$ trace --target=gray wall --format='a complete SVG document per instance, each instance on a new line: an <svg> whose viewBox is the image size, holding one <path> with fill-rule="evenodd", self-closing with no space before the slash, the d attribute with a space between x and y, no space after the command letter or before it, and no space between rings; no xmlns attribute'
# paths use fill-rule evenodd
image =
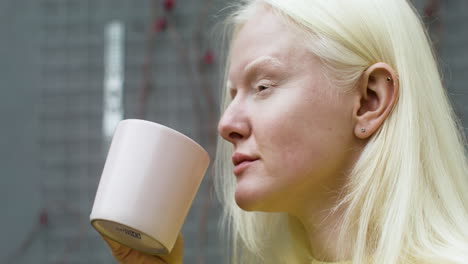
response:
<svg viewBox="0 0 468 264"><path fill-rule="evenodd" d="M432 30L438 32L438 44L440 56L440 63L444 76L444 80L452 102L455 108L457 114L460 118L465 129L465 135L468 135L468 1L464 0L456 0L454 1L442 1L440 13L440 26L434 26Z"/></svg>
<svg viewBox="0 0 468 264"><path fill-rule="evenodd" d="M3 210L0 222L5 228L0 241L0 262L15 263L115 263L106 246L89 223L89 215L109 145L103 139L102 126L104 26L111 21L119 19L125 26L125 47L124 118L139 118L138 109L147 34L152 26L150 1L98 0L81 1L65 0L15 1L9 0L0 2L1 21L0 100L3 117L0 155L2 181L0 205ZM202 143L213 155L213 145L206 141L206 135L213 128L207 121L198 119L191 106L193 86L180 64L178 50L168 32L161 32L156 39L152 73L153 90L147 98L148 110L145 118L174 128ZM205 177L182 230L185 238L185 263L218 263L222 258L222 244L218 238L217 223L219 208L212 196L209 179ZM203 26L207 28L214 23L213 11L220 9L220 1L177 1L172 16L180 38L177 42L186 49L194 44L192 33L206 2L209 14ZM214 64L202 66L202 74L212 88L218 83L218 66L216 59ZM208 42L210 30L203 30L202 50L214 49L214 43ZM201 61L200 54L189 52L189 64ZM156 2L156 17L164 16L160 0ZM42 211L48 219L47 224L39 224Z"/></svg>
<svg viewBox="0 0 468 264"><path fill-rule="evenodd" d="M38 111L41 86L36 86L40 81L40 53L39 45L40 37L39 26L40 16L37 12L38 4L33 1L0 1L0 110L2 122L0 126L0 175L1 179L0 200L1 215L0 224L3 228L3 234L0 239L0 263L23 242L35 227L39 211L43 203L39 187L41 180L39 161L40 154L36 138L39 133ZM44 259L44 245L36 239L30 246L22 259L22 263L33 263L38 259Z"/></svg>
<svg viewBox="0 0 468 264"><path fill-rule="evenodd" d="M0 139L0 169L2 182L0 192L1 224L3 231L0 241L0 264L9 256L14 256L12 263L114 263L106 246L88 223L89 215L108 146L103 141L101 130L104 33L104 25L115 18L126 24L125 51L124 119L138 117L137 110L141 88L141 68L145 55L145 40L150 18L149 1L101 0L74 1L70 0L53 0L23 1L5 0L0 2L0 106L2 119ZM212 128L208 122L197 124L190 98L193 94L187 73L182 71L177 48L166 31L157 37L153 69L153 81L155 89L148 97L147 119L170 126L200 141L211 151L213 146L203 136ZM440 55L440 61L448 90L456 110L464 125L468 128L468 87L468 2L464 0L442 1L439 16L427 21ZM207 199L212 195L208 181L204 181L191 209L182 231L185 237L185 264L202 262L209 263L221 263L223 254L216 225L220 207L212 200L209 211L205 209ZM201 1L180 0L173 13L183 41L189 47L193 41L191 33L201 10ZM203 68L203 76L209 80L210 87L216 87L219 75L216 64ZM206 22L206 29L215 21L214 12L222 7L222 0L210 4L210 17ZM205 49L214 47L207 29L203 36ZM40 225L39 219L43 208L48 216L47 225ZM414 2L420 11L428 1L418 0ZM192 62L201 59L195 53L189 57ZM202 128L201 134L194 133L194 127ZM205 235L206 245L200 245L199 241ZM156 16L163 16L163 11L159 9ZM206 227L206 234L199 231ZM206 212L207 220L203 221Z"/></svg>

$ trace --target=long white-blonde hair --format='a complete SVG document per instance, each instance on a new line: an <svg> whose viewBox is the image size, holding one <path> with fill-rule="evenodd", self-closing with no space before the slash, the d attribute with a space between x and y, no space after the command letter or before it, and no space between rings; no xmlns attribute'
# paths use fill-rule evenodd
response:
<svg viewBox="0 0 468 264"><path fill-rule="evenodd" d="M320 58L327 75L341 89L352 88L356 85L365 69L377 62L385 62L398 73L400 87L399 98L391 114L368 142L354 166L342 197L333 210L344 208L344 214L339 226L339 238L336 242L342 259L350 251L353 263L368 263L371 258L374 263L384 264L405 263L468 263L468 170L465 138L462 127L451 106L446 91L443 87L433 51L426 31L414 8L405 0L253 0L239 2L226 21L226 31L230 42L258 5L263 4L280 17L293 30L298 30L303 37L305 46ZM220 139L218 143L215 182L215 190L224 208L220 224L231 251L228 257L230 263L307 263L311 258L302 224L286 213L245 212L236 205L234 197L236 183L230 160L232 149L231 144ZM230 102L227 92L223 91L223 110ZM228 54L226 64L230 65ZM351 242L348 248L345 241Z"/></svg>

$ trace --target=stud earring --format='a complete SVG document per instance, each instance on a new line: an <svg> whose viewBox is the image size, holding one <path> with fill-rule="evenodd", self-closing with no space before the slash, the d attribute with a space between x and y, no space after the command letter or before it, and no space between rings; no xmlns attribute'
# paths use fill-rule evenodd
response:
<svg viewBox="0 0 468 264"><path fill-rule="evenodd" d="M361 128L361 132L364 133L366 132L366 129L365 128Z"/></svg>
<svg viewBox="0 0 468 264"><path fill-rule="evenodd" d="M387 77L387 81L390 82L392 79L389 77Z"/></svg>

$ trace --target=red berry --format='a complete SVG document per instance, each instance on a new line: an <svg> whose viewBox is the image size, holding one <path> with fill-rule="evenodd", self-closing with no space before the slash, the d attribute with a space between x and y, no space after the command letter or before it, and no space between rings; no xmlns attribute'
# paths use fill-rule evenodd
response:
<svg viewBox="0 0 468 264"><path fill-rule="evenodd" d="M157 19L154 23L153 30L156 32L161 32L165 30L167 26L167 20L164 18L161 18Z"/></svg>
<svg viewBox="0 0 468 264"><path fill-rule="evenodd" d="M203 57L203 62L208 65L213 64L214 60L214 55L212 51L208 50L209 51L206 51Z"/></svg>
<svg viewBox="0 0 468 264"><path fill-rule="evenodd" d="M41 226L47 226L49 221L48 220L48 214L46 210L44 209L42 209L39 216L39 222Z"/></svg>
<svg viewBox="0 0 468 264"><path fill-rule="evenodd" d="M440 4L438 0L432 0L424 9L424 13L427 17L431 17L435 16L438 11L439 7Z"/></svg>
<svg viewBox="0 0 468 264"><path fill-rule="evenodd" d="M435 8L434 10L433 6L429 6L425 8L424 11L425 15L428 17L433 17L433 16L435 12Z"/></svg>
<svg viewBox="0 0 468 264"><path fill-rule="evenodd" d="M170 11L174 8L175 2L175 0L164 0L163 6L164 4L164 9L169 12Z"/></svg>

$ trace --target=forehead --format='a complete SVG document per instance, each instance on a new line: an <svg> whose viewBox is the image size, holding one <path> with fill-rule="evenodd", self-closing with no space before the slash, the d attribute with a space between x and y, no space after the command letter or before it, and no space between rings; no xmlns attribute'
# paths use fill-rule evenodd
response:
<svg viewBox="0 0 468 264"><path fill-rule="evenodd" d="M285 24L283 19L272 12L263 6L259 6L247 21L242 25L234 39L231 47L230 72L235 73L241 71L252 62L263 57L268 57L276 59L282 62L290 61L301 56L303 51L300 47L297 35Z"/></svg>

